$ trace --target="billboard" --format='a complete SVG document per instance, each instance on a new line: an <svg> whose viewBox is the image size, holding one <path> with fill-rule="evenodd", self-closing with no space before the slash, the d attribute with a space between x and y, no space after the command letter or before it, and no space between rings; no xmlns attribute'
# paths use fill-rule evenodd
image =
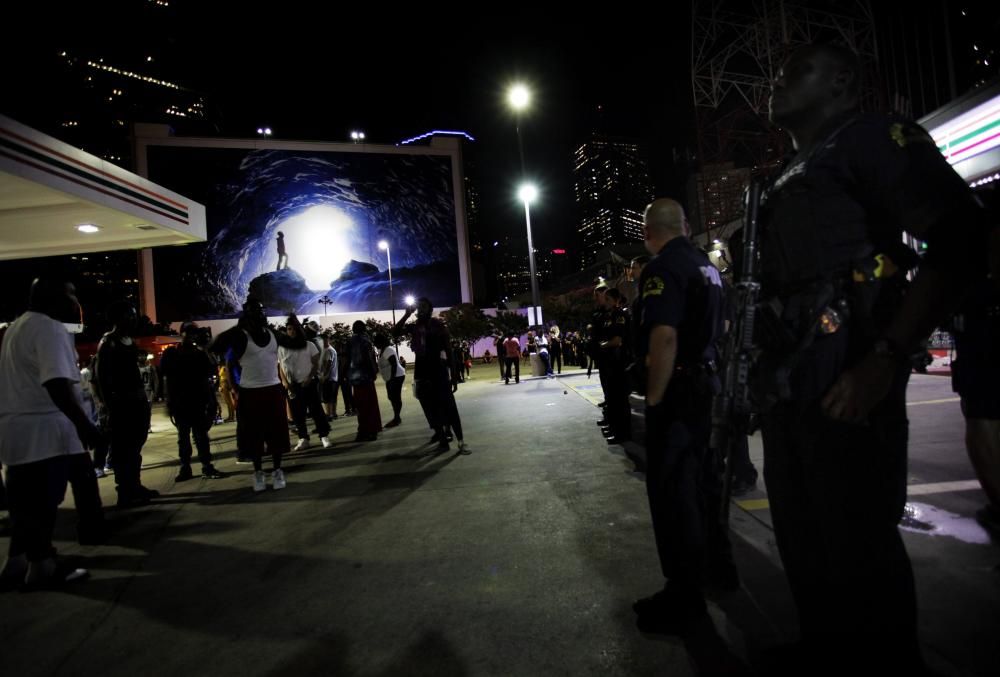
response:
<svg viewBox="0 0 1000 677"><path fill-rule="evenodd" d="M161 321L233 318L249 294L262 300L270 316L294 311L302 315L390 310L389 258L395 306L401 308L404 295L428 296L436 306L450 306L469 300L467 247L461 192L460 152L456 141L453 149L372 147L247 141L140 139L140 161L148 178L201 202L206 207L207 241L202 244L153 250L156 314Z"/></svg>

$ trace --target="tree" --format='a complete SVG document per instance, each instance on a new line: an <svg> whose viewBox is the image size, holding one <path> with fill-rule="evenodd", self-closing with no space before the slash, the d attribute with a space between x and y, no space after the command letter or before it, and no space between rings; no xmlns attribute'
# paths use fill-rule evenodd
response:
<svg viewBox="0 0 1000 677"><path fill-rule="evenodd" d="M459 304L441 313L439 317L445 324L452 338L462 342L473 343L481 338L490 335L492 328L489 318L479 309L472 304Z"/></svg>
<svg viewBox="0 0 1000 677"><path fill-rule="evenodd" d="M498 312L493 322L493 327L504 336L510 333L516 336L520 336L526 332L528 327L528 323L526 317L516 312Z"/></svg>
<svg viewBox="0 0 1000 677"><path fill-rule="evenodd" d="M590 321L594 311L593 293L591 289L585 288L557 296L550 296L543 299L543 314L547 324L557 324L562 331L583 331Z"/></svg>

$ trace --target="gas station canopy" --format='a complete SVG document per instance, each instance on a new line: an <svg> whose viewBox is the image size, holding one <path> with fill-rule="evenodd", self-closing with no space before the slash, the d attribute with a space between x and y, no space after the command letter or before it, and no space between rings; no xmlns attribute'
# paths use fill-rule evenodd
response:
<svg viewBox="0 0 1000 677"><path fill-rule="evenodd" d="M0 115L0 260L4 260L194 243L206 241L204 206L123 169Z"/></svg>

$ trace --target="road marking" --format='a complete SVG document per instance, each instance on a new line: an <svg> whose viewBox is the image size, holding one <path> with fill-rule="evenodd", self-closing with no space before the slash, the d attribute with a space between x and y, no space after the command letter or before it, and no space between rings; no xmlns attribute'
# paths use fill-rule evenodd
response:
<svg viewBox="0 0 1000 677"><path fill-rule="evenodd" d="M966 480L964 481L956 481L908 485L907 490L908 497L954 492L977 490L981 487L979 480ZM744 510L751 511L766 510L770 508L768 498L735 501L736 506Z"/></svg>
<svg viewBox="0 0 1000 677"><path fill-rule="evenodd" d="M922 401L908 402L906 406L913 406L929 404L934 404L949 403L960 402L962 398L956 397L950 398Z"/></svg>
<svg viewBox="0 0 1000 677"><path fill-rule="evenodd" d="M769 501L766 499L753 499L736 501L736 505L741 508L749 511L769 509Z"/></svg>
<svg viewBox="0 0 1000 677"><path fill-rule="evenodd" d="M568 387L593 405L598 405L604 399L603 394L603 390L600 384L591 382L581 385L575 385L563 382L564 387Z"/></svg>
<svg viewBox="0 0 1000 677"><path fill-rule="evenodd" d="M908 486L907 490L908 496L926 495L931 494L975 490L981 487L979 480L967 480L965 481L959 481L932 483L912 485Z"/></svg>

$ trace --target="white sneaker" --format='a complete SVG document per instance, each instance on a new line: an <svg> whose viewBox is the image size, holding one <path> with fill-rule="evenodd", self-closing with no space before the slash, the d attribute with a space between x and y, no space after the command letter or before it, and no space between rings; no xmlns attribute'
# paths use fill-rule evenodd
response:
<svg viewBox="0 0 1000 677"><path fill-rule="evenodd" d="M300 438L294 450L295 451L301 451L309 448L310 444L309 440L305 438Z"/></svg>
<svg viewBox="0 0 1000 677"><path fill-rule="evenodd" d="M471 454L471 451L467 445L464 440L460 440L458 443L459 454L463 455L467 455Z"/></svg>
<svg viewBox="0 0 1000 677"><path fill-rule="evenodd" d="M286 479L282 469L275 469L272 476L273 489L278 490L286 488Z"/></svg>
<svg viewBox="0 0 1000 677"><path fill-rule="evenodd" d="M321 437L321 442L324 449L328 448L333 445L332 444L331 440L326 436L323 437Z"/></svg>
<svg viewBox="0 0 1000 677"><path fill-rule="evenodd" d="M262 492L266 490L266 484L265 473L262 471L255 471L254 476L254 492Z"/></svg>
<svg viewBox="0 0 1000 677"><path fill-rule="evenodd" d="M101 478L106 477L106 473L103 468L95 468L95 474L97 478Z"/></svg>

